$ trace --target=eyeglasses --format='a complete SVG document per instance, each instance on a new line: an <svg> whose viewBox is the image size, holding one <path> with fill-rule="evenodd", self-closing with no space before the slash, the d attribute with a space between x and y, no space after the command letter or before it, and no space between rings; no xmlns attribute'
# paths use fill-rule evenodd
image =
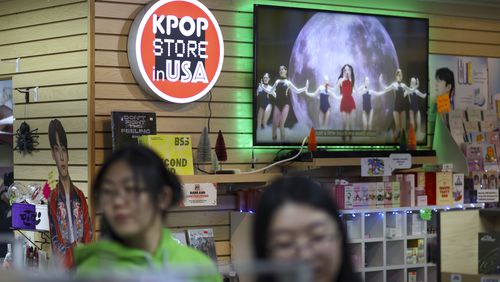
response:
<svg viewBox="0 0 500 282"><path fill-rule="evenodd" d="M99 199L101 202L108 203L120 197L124 200L126 201L130 201L135 199L142 193L147 191L145 190L147 189L130 186L126 186L126 187L115 189L107 187L101 187L99 195Z"/></svg>
<svg viewBox="0 0 500 282"><path fill-rule="evenodd" d="M325 248L331 243L336 241L340 239L340 235L337 233L335 234L329 233L327 234L319 234L309 235L303 238L308 238L305 240L298 240L298 238L290 238L290 240L283 241L271 242L269 247L269 251L279 256L291 256L297 254L297 252L303 248L313 249L311 250L319 251Z"/></svg>

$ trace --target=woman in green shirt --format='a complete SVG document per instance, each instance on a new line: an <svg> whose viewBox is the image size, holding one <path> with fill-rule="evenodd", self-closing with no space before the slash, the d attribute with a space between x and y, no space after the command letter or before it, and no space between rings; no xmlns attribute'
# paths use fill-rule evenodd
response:
<svg viewBox="0 0 500 282"><path fill-rule="evenodd" d="M101 240L95 243L77 248L75 252L75 260L76 272L78 276L105 276L126 275L129 279L132 275L143 276L157 275L161 277L174 273L192 281L221 281L220 277L212 261L206 256L197 250L181 245L174 240L169 230L163 227L169 208L176 205L182 198L181 186L177 176L169 172L165 167L162 160L151 150L140 146L124 147L117 151L105 162L97 176L93 190L94 202L102 213L101 233Z"/></svg>

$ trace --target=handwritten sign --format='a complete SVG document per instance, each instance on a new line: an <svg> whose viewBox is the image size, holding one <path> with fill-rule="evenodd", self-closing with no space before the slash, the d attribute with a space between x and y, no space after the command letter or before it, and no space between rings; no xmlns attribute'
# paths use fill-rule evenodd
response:
<svg viewBox="0 0 500 282"><path fill-rule="evenodd" d="M481 203L494 202L498 202L499 200L499 191L498 189L494 189L480 188L477 192L477 202Z"/></svg>
<svg viewBox="0 0 500 282"><path fill-rule="evenodd" d="M390 160L390 165L392 169L392 170L399 169L407 169L411 168L412 164L412 158L411 154L390 154L389 158Z"/></svg>

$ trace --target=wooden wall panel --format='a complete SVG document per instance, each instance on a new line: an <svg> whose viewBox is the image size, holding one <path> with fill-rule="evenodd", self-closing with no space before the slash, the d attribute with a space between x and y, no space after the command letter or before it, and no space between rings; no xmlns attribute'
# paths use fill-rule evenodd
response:
<svg viewBox="0 0 500 282"><path fill-rule="evenodd" d="M8 44L33 41L42 39L55 38L63 36L67 36L85 34L87 29L86 18L78 19L52 23L47 23L43 25L38 25L9 30L0 31L0 35L3 44Z"/></svg>
<svg viewBox="0 0 500 282"><path fill-rule="evenodd" d="M157 99L143 91L137 84L122 84L100 83L95 86L96 98L105 100L128 100L157 101ZM251 103L253 97L251 88L233 87L215 87L211 89L212 95L212 101L217 102L219 101L224 102L242 102ZM205 98L200 101L205 101L209 98Z"/></svg>
<svg viewBox="0 0 500 282"><path fill-rule="evenodd" d="M67 4L56 6L46 9L41 14L38 10L33 10L22 13L22 17L18 13L4 16L0 18L0 30L15 29L23 27L46 24L56 21L64 21L79 18L87 18L87 2L80 0L79 2L71 3L73 1L66 1Z"/></svg>
<svg viewBox="0 0 500 282"><path fill-rule="evenodd" d="M62 99L67 100L83 100L87 98L88 86L86 83L84 84L63 85L57 86L50 86L39 88L39 102L51 102L58 101ZM25 99L24 95L14 95L13 99L15 104L21 104L25 103ZM32 94L30 97L30 103L35 101ZM66 124L65 125L65 129L67 129Z"/></svg>
<svg viewBox="0 0 500 282"><path fill-rule="evenodd" d="M38 56L42 55L60 53L87 50L87 34L83 35L75 35L61 38L45 39L29 42L18 43L9 45L4 45L0 44L0 53L4 59L14 59L20 57ZM25 61L21 61L21 65Z"/></svg>
<svg viewBox="0 0 500 282"><path fill-rule="evenodd" d="M87 133L86 117L63 117L59 119L64 126L65 130L67 134L72 133ZM31 129L38 128L38 133L43 134L48 134L48 125L53 116L46 118L42 118L30 119L29 122ZM15 122L14 127L17 128L22 121L18 119ZM71 148L72 144L67 145Z"/></svg>
<svg viewBox="0 0 500 282"><path fill-rule="evenodd" d="M32 129L38 129L39 145L32 154L21 154L14 151L14 179L23 183L33 183L44 184L50 171L58 172L55 163L52 159L47 132L50 119L59 118L67 132L69 152L69 171L74 183L87 195L88 181L88 138L87 100L89 88L87 84L88 67L88 0L52 0L48 1L30 0L12 0L8 1L0 1L0 60L11 61L20 58L20 72L15 72L15 63L0 63L0 78L12 78L14 88L22 88L39 86L39 99L35 102L33 92L29 98L29 103L25 102L24 94L13 92L15 122L14 131L26 120Z"/></svg>
<svg viewBox="0 0 500 282"><path fill-rule="evenodd" d="M47 149L43 149L41 150L37 150L28 155L24 155L16 153L14 155L14 164L17 165L21 164L28 165L46 165L52 168L56 168L55 163L52 158L51 150ZM70 166L75 165L88 165L87 156L87 149L74 149L69 151L69 158L68 156Z"/></svg>
<svg viewBox="0 0 500 282"><path fill-rule="evenodd" d="M29 0L13 0L9 1L5 1L1 4L3 9L0 9L0 16L4 16L14 14L28 12L38 10L45 10L49 8L54 7L66 5L71 3L82 2L82 0L53 0L49 1Z"/></svg>
<svg viewBox="0 0 500 282"><path fill-rule="evenodd" d="M56 69L64 69L78 67L85 68L87 65L87 51L80 51L65 53L61 53L43 56L23 58L22 62L20 62L20 68L18 74L25 73L29 73L39 71L48 71ZM0 75L6 75L15 73L15 64L0 64ZM9 61L15 61L14 59Z"/></svg>
<svg viewBox="0 0 500 282"><path fill-rule="evenodd" d="M212 92L212 113L210 139L214 147L217 132L220 128L224 133L229 159L226 166L249 170L252 158L251 143L252 137L253 63L253 3L286 6L302 7L306 6L319 9L346 11L355 9L360 12L429 18L430 28L429 51L434 54L443 54L500 57L500 8L459 3L452 5L435 1L400 1L396 0L380 1L353 0L348 2L341 0L272 1L260 0L252 1L216 0L200 0L211 9L221 26L224 39L225 59L221 75ZM209 114L208 97L186 106L168 104L157 100L139 88L130 71L127 55L127 35L135 16L150 0L96 0L95 7L95 93L95 133L93 133L95 145L95 169L98 170L104 159L111 151L111 133L109 115L112 110L153 111L158 115L157 125L159 133L182 133L191 134L195 153L201 130L206 126ZM225 243L230 239L220 235L221 228L228 228L229 224L227 211L211 209L189 210L175 209L169 217L169 227L182 229L203 226L215 228L218 250L224 250ZM277 149L256 149L255 153L258 166L262 166L273 159ZM230 257L230 252L217 253L219 261L227 261Z"/></svg>
<svg viewBox="0 0 500 282"><path fill-rule="evenodd" d="M32 103L21 105L14 108L14 115L17 119L30 118L28 119L39 118L55 117L76 116L86 116L87 108L83 106L86 105L85 101L75 100L77 101L60 101L48 103Z"/></svg>

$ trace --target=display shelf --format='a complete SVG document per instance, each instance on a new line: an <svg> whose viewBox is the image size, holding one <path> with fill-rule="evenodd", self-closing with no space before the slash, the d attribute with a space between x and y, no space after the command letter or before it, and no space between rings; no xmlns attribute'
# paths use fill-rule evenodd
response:
<svg viewBox="0 0 500 282"><path fill-rule="evenodd" d="M386 242L390 242L397 241L405 240L406 238L407 237L399 236L401 237L387 238L385 240Z"/></svg>
<svg viewBox="0 0 500 282"><path fill-rule="evenodd" d="M374 272L383 271L387 268L383 267L366 267L362 269L365 272Z"/></svg>
<svg viewBox="0 0 500 282"><path fill-rule="evenodd" d="M416 237L416 239L425 237L426 231L426 226L425 221L421 218L419 213L407 213L406 225L407 227L407 233L408 238L411 238Z"/></svg>
<svg viewBox="0 0 500 282"><path fill-rule="evenodd" d="M427 281L430 282L437 282L438 280L438 273L437 266L435 265L429 265L428 263L427 274Z"/></svg>
<svg viewBox="0 0 500 282"><path fill-rule="evenodd" d="M354 240L363 238L362 237L362 219L360 216L356 217L355 215L351 214L347 214L342 218L346 227L347 232L349 237L347 238Z"/></svg>
<svg viewBox="0 0 500 282"><path fill-rule="evenodd" d="M269 182L283 175L280 173L256 173L254 174L221 174L187 175L181 175L180 178L182 183L264 183Z"/></svg>
<svg viewBox="0 0 500 282"><path fill-rule="evenodd" d="M403 269L397 269L391 270L393 269L386 271L386 281L389 282L404 282L405 280L405 270Z"/></svg>
<svg viewBox="0 0 500 282"><path fill-rule="evenodd" d="M403 229L404 225L404 219L405 213L401 211L397 212L388 212L386 216L386 238L390 239L401 238L402 238L404 233Z"/></svg>
<svg viewBox="0 0 500 282"><path fill-rule="evenodd" d="M390 241L386 242L386 265L389 266L400 265L405 259L405 254L404 250L405 246L405 241L403 240L400 240L396 241Z"/></svg>
<svg viewBox="0 0 500 282"><path fill-rule="evenodd" d="M405 269L406 267L406 265L389 265L391 266L386 266L385 269L388 270L394 270Z"/></svg>
<svg viewBox="0 0 500 282"><path fill-rule="evenodd" d="M425 281L425 267L415 267L411 266L413 267L408 267L406 273L407 271L407 280L405 281L410 281L409 277L409 273L412 272L416 272L416 280L414 281Z"/></svg>
<svg viewBox="0 0 500 282"><path fill-rule="evenodd" d="M287 163L287 167L317 167L353 166L361 166L361 158L357 157L347 157L325 158L313 158L306 161L296 161L289 163ZM437 164L437 160L436 156L418 156L412 155L412 164L414 165L433 164ZM392 153L408 153L412 154L412 152L384 152L384 154L378 157L388 157ZM368 154L364 157L370 157Z"/></svg>
<svg viewBox="0 0 500 282"><path fill-rule="evenodd" d="M377 212L373 213L365 213L364 216L365 214L364 237L366 239L370 239L374 238L383 239L384 235L383 227L384 225L384 213L380 213Z"/></svg>
<svg viewBox="0 0 500 282"><path fill-rule="evenodd" d="M373 208L351 209L346 209L340 210L340 213L345 214L351 214L370 213L374 213L381 212L379 213L388 212L412 211L418 211L421 209L430 209L435 211L440 210L447 210L445 211L452 210L460 209L481 208L485 205L480 203L476 203L474 204L448 205L446 206L429 206L407 207L397 207L377 208Z"/></svg>
<svg viewBox="0 0 500 282"><path fill-rule="evenodd" d="M413 269L424 268L428 265L426 264L406 264L407 269Z"/></svg>
<svg viewBox="0 0 500 282"><path fill-rule="evenodd" d="M365 275L365 282L383 282L384 280L384 272L382 271L376 271L372 272L366 272Z"/></svg>
<svg viewBox="0 0 500 282"><path fill-rule="evenodd" d="M363 234L362 238L351 239L349 246L356 248L355 253L357 264L361 264L363 267L356 269L367 281L379 281L381 274L383 281L408 282L408 271L416 271L417 281L428 282L436 282L439 268L439 246L437 233L439 225L438 214L440 212L457 209L461 210L470 208L475 209L482 206L477 204L468 204L453 206L432 206L428 207L432 212L431 220L427 221L420 218L420 207L380 208L369 210L349 210L341 216L343 221L352 221L350 231L355 230L356 237L359 237L359 231ZM402 236L391 237L396 234ZM408 258L414 263L409 263ZM420 234L414 236L415 232ZM372 237L382 235L379 237Z"/></svg>
<svg viewBox="0 0 500 282"><path fill-rule="evenodd" d="M414 240L428 238L430 238L426 236L428 235L423 234L421 235L409 235L405 237L405 239L410 240Z"/></svg>
<svg viewBox="0 0 500 282"><path fill-rule="evenodd" d="M369 238L361 239L362 242L383 242L384 240L384 238L383 237L380 237L376 238Z"/></svg>
<svg viewBox="0 0 500 282"><path fill-rule="evenodd" d="M384 246L383 242L368 242L364 244L365 248L365 264L366 268L375 267L379 267L384 266Z"/></svg>
<svg viewBox="0 0 500 282"><path fill-rule="evenodd" d="M350 257L353 264L353 268L354 268L356 272L360 272L363 267L362 254L362 250L363 246L362 243L359 243L355 244L351 244L349 247Z"/></svg>

